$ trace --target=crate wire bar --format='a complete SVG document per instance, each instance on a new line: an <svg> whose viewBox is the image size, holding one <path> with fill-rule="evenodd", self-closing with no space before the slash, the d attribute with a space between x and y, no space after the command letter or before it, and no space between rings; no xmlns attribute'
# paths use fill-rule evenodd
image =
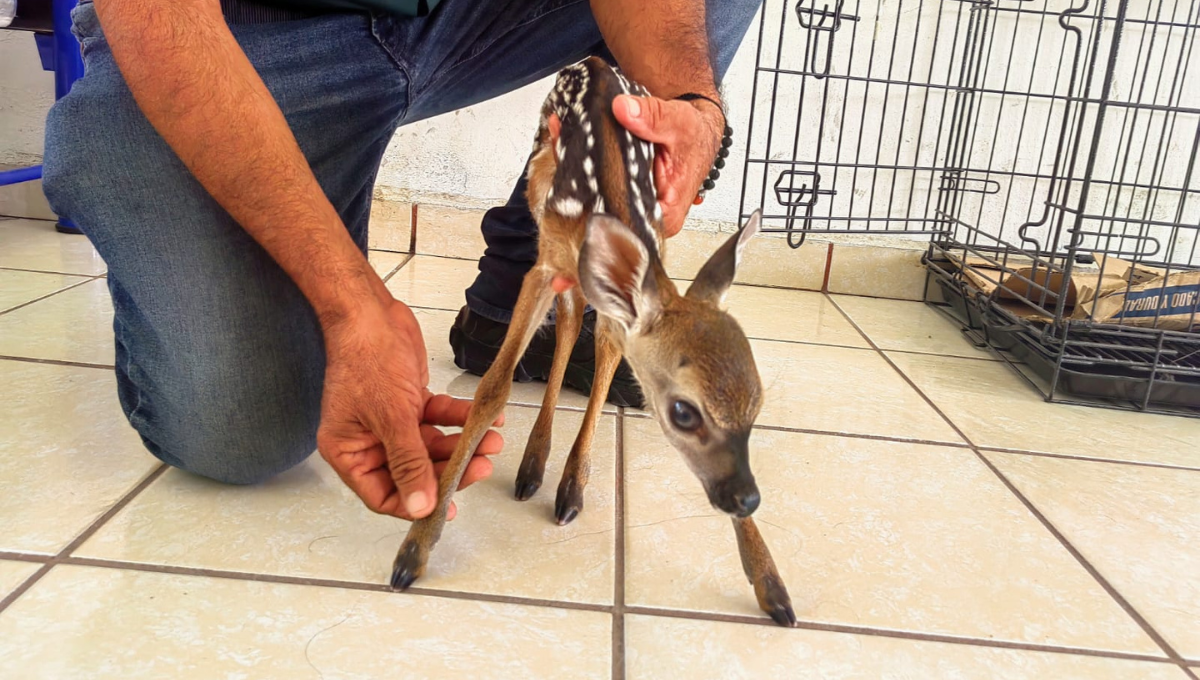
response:
<svg viewBox="0 0 1200 680"><path fill-rule="evenodd" d="M1180 0L766 0L761 14L740 210L742 219L762 208L764 231L784 234L795 248L810 234L885 234L928 243L929 291L941 291L954 305L966 330L999 350L1048 400L1200 416L1200 295L1167 324L1156 306L1150 319L1099 315L1100 298L1072 305L1072 276L1104 277L1118 257L1140 272L1152 267L1165 277L1200 269L1200 48L1200 3ZM1123 294L1132 292L1136 280L1130 276Z"/></svg>

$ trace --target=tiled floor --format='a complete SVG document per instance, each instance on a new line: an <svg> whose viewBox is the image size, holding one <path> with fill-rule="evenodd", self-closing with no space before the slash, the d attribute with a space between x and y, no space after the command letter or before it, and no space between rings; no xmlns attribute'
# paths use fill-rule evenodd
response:
<svg viewBox="0 0 1200 680"><path fill-rule="evenodd" d="M493 477L457 497L460 509L413 594L393 594L384 585L406 523L367 512L318 457L258 487L225 487L157 464L122 418L112 378L111 312L101 262L82 238L57 235L46 222L0 220L0 678L376 678L381 677L582 678L1196 678L1200 671L1200 421L1045 404L990 353L971 346L948 320L922 304L737 286L727 301L752 340L766 390L766 405L751 441L753 463L765 500L756 518L793 596L799 629L778 629L759 612L741 569L730 524L710 508L698 483L643 411L610 409L599 425L585 511L567 528L553 524L553 491L586 402L582 394L563 395L545 488L527 504L511 500L514 473L543 388L537 384L517 385L504 430L509 443ZM373 252L371 259L395 295L413 304L428 339L432 388L469 397L478 381L453 368L445 337L476 267L473 261Z"/></svg>

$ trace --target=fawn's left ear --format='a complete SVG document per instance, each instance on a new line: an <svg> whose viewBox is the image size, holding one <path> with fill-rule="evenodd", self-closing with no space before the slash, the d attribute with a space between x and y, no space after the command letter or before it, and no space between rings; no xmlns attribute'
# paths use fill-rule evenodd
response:
<svg viewBox="0 0 1200 680"><path fill-rule="evenodd" d="M689 298L720 303L733 281L747 243L759 230L761 219L761 210L756 210L742 228L722 245L709 259L701 269L686 294Z"/></svg>
<svg viewBox="0 0 1200 680"><path fill-rule="evenodd" d="M581 288L588 302L600 312L621 324L627 333L656 314L660 307L658 291L651 268L651 255L646 247L630 228L611 215L595 213L588 220L585 238L579 254L579 271Z"/></svg>

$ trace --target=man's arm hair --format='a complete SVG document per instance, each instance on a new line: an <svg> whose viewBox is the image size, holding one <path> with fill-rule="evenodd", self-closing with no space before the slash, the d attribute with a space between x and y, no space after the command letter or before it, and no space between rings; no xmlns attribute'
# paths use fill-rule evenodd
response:
<svg viewBox="0 0 1200 680"><path fill-rule="evenodd" d="M273 257L301 289L325 324L355 315L355 311L379 299L387 292L349 235L337 213L319 185L276 102L227 27L218 0L95 0L95 8L114 58L141 111L207 191Z"/></svg>
<svg viewBox="0 0 1200 680"><path fill-rule="evenodd" d="M656 97L670 99L689 92L700 94L719 100L706 26L705 0L591 0L592 10L607 45L625 73L644 86Z"/></svg>

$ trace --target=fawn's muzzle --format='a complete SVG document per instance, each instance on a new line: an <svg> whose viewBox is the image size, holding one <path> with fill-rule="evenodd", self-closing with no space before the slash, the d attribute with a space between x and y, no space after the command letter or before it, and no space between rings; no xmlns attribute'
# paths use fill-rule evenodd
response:
<svg viewBox="0 0 1200 680"><path fill-rule="evenodd" d="M760 504L761 497L753 476L747 473L738 475L718 482L710 487L708 491L709 499L713 506L723 512L742 518L748 517L754 513Z"/></svg>

